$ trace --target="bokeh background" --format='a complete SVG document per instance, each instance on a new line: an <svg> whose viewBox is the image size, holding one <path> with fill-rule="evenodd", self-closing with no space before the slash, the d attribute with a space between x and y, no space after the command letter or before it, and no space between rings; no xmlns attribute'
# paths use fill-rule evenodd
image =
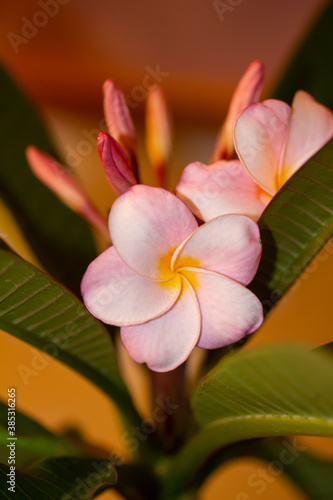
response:
<svg viewBox="0 0 333 500"><path fill-rule="evenodd" d="M168 176L169 187L174 188L184 166L194 160L208 162L218 128L225 115L230 98L239 78L252 60L261 59L265 64L266 72L264 98L269 96L307 32L315 22L327 1L317 0L226 0L227 10L221 11L221 2L209 0L136 0L95 0L56 0L50 1L18 0L14 2L2 2L0 9L0 60L37 107L63 160L71 165L102 211L108 211L114 198L108 186L93 145L102 119L102 83L107 78L113 78L133 102L131 110L142 139L144 116L144 99L147 86L158 80L165 92L174 121L174 150ZM98 447L117 449L125 453L121 439L121 430L114 408L98 390L82 378L52 359L40 363L36 371L36 350L2 332L0 350L1 396L5 397L8 386L17 386L18 407L51 429L61 431L69 427L77 427L88 442ZM285 340L300 341L312 347L332 341L331 296L328 277L333 273L333 247L328 245L268 318L265 324L246 346L247 349L259 344ZM280 499L300 500L305 497L282 475L268 483L265 491L259 494L249 483L249 476L265 465L257 461L246 459L233 462L219 470L204 484L199 500L222 498L233 500ZM132 363L119 347L124 372L141 412L145 415L149 413L149 384L146 372ZM316 453L333 457L331 440L302 438L298 441ZM32 367L36 373L24 381L19 370L19 366ZM142 153L142 176L144 181L151 182L151 176ZM39 14L42 2L51 9L46 21ZM106 492L99 498L103 499L119 498L116 493Z"/></svg>

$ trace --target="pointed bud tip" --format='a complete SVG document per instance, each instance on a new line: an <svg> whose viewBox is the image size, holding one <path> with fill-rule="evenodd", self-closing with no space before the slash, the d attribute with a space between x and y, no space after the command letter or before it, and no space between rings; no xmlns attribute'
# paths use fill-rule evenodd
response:
<svg viewBox="0 0 333 500"><path fill-rule="evenodd" d="M109 142L109 140L111 136L108 134L104 132L102 132L98 135L97 142L97 147L98 153L103 164L103 156L105 152L105 150Z"/></svg>
<svg viewBox="0 0 333 500"><path fill-rule="evenodd" d="M109 134L104 132L99 134L97 143L97 147L101 162L108 180L115 193L120 195L124 192L131 186L137 183L137 180L134 174L132 165L131 165L121 147L117 141Z"/></svg>
<svg viewBox="0 0 333 500"><path fill-rule="evenodd" d="M250 65L251 67L251 65L256 66L263 68L264 67L264 63L260 60L259 59L255 59Z"/></svg>
<svg viewBox="0 0 333 500"><path fill-rule="evenodd" d="M103 150L108 144L112 149L114 147L119 148L122 152L123 155L124 153L121 147L117 141L110 134L106 132L102 132L98 135L97 140L97 146L99 150Z"/></svg>
<svg viewBox="0 0 333 500"><path fill-rule="evenodd" d="M164 97L164 94L162 88L159 84L155 84L148 88L147 95L147 96L152 95L160 95Z"/></svg>
<svg viewBox="0 0 333 500"><path fill-rule="evenodd" d="M25 150L25 155L28 161L33 155L38 154L42 154L42 153L37 147L33 145L29 145Z"/></svg>
<svg viewBox="0 0 333 500"><path fill-rule="evenodd" d="M121 91L119 86L115 83L115 81L111 79L107 79L103 84L103 92L105 96L109 94L113 95L114 93L120 95L122 94L122 91Z"/></svg>
<svg viewBox="0 0 333 500"><path fill-rule="evenodd" d="M61 172L61 166L57 163L55 159L48 154L41 150L37 147L33 145L29 145L25 151L25 156L30 168L37 177L45 176L44 175L51 170L53 172Z"/></svg>
<svg viewBox="0 0 333 500"><path fill-rule="evenodd" d="M107 137L108 136L110 135L105 132L100 132L97 138L97 143L102 145L105 141Z"/></svg>
<svg viewBox="0 0 333 500"><path fill-rule="evenodd" d="M263 62L260 60L254 60L249 66L247 70L249 73L251 72L259 74L260 82L261 84L261 80L263 80L265 70L265 66Z"/></svg>
<svg viewBox="0 0 333 500"><path fill-rule="evenodd" d="M113 80L109 79L107 79L103 84L103 90L106 91L113 87L117 87Z"/></svg>

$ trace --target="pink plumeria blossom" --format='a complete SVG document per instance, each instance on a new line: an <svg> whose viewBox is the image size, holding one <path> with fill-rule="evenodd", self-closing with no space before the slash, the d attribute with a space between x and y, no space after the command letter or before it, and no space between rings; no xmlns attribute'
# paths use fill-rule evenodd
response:
<svg viewBox="0 0 333 500"><path fill-rule="evenodd" d="M267 204L287 180L333 136L333 116L330 110L316 101L304 91L298 91L295 96L291 107L282 101L272 99L250 105L237 119L234 130L235 145L240 161L221 161L208 165L196 162L186 166L176 189L176 193L198 217L205 221L226 213L242 213L258 219Z"/></svg>
<svg viewBox="0 0 333 500"><path fill-rule="evenodd" d="M149 159L159 187L164 187L166 183L166 168L168 163L171 150L171 138L172 134L171 119L161 87L157 86L153 86L147 91L146 110L146 147Z"/></svg>
<svg viewBox="0 0 333 500"><path fill-rule="evenodd" d="M258 60L254 60L248 67L238 84L231 100L226 118L219 133L212 158L212 162L227 159L232 159L235 151L234 148L233 133L234 123L242 111L252 103L256 103L259 99L262 91L264 75L264 67L262 62Z"/></svg>
<svg viewBox="0 0 333 500"><path fill-rule="evenodd" d="M103 86L104 102L103 100L104 113L106 120L108 129L111 135L119 144L127 156L130 162L134 163L136 159L137 140L135 128L124 96L113 80L106 80Z"/></svg>
<svg viewBox="0 0 333 500"><path fill-rule="evenodd" d="M61 201L74 211L78 213L100 232L104 239L109 240L107 222L85 193L73 175L69 172L59 163L49 155L40 150L34 146L29 146L26 150L26 157L32 171L36 177L54 192Z"/></svg>
<svg viewBox="0 0 333 500"><path fill-rule="evenodd" d="M333 137L333 114L329 109L319 103L307 93L299 90L294 96L292 107L281 101L271 99L248 107L237 120L234 131L235 145L239 158L253 179L268 195L273 196L292 175L309 159L325 145Z"/></svg>
<svg viewBox="0 0 333 500"><path fill-rule="evenodd" d="M180 180L176 188L176 193L187 205L196 216L202 220L207 221L220 215L231 213L244 214L256 219L264 209L265 195L261 200L256 193L260 189L244 169L239 161L233 159L235 153L233 131L236 120L246 107L258 101L262 91L264 75L264 67L261 61L255 60L249 65L237 86L232 97L226 118L219 132L212 157L212 163L207 165L200 162L194 162L185 167ZM249 192L251 193L251 202L248 204Z"/></svg>
<svg viewBox="0 0 333 500"><path fill-rule="evenodd" d="M166 190L137 184L117 199L112 208L109 219L110 236L114 244L90 264L83 278L81 289L85 304L91 313L106 323L121 326L121 338L127 350L135 361L147 364L152 370L162 372L172 370L185 361L195 346L211 349L227 345L256 330L261 324L263 318L261 302L245 287L255 276L261 254L261 247L258 226L253 220L245 216L231 215L219 217L199 228L194 216L181 200Z"/></svg>
<svg viewBox="0 0 333 500"><path fill-rule="evenodd" d="M134 173L133 168L117 141L107 133L103 132L99 134L97 144L98 151L105 173L110 185L116 194L121 195L128 189L138 183Z"/></svg>
<svg viewBox="0 0 333 500"><path fill-rule="evenodd" d="M112 80L107 80L103 86L104 96L104 112L110 136L103 133L99 135L99 152L102 163L111 186L117 194L123 194L130 186L139 183L136 148L137 139L133 122L124 95ZM166 180L166 169L171 147L171 122L166 103L162 90L159 86L155 86L147 91L146 112L146 143L147 151L157 185L163 187ZM128 161L124 163L124 156Z"/></svg>
<svg viewBox="0 0 333 500"><path fill-rule="evenodd" d="M103 132L99 134L97 147L108 181L117 195L121 194L138 182L136 174L136 133L124 96L113 81L107 80L103 86L104 96L104 109L108 130L113 134L112 138L109 134ZM34 146L29 146L26 151L26 156L32 172L70 208L84 218L103 235L104 240L109 244L109 237L106 217L101 215L88 196L82 189L74 175L50 156Z"/></svg>
<svg viewBox="0 0 333 500"><path fill-rule="evenodd" d="M121 195L132 186L138 183L137 148L137 140L136 131L124 95L115 83L110 79L105 81L103 88L103 93L104 97L103 104L107 127L110 134L102 132L99 135L97 144L99 156L109 183L113 190L117 195Z"/></svg>
<svg viewBox="0 0 333 500"><path fill-rule="evenodd" d="M198 162L193 162L186 167L176 188L176 193L179 198L183 200L192 212L200 219L204 221L208 221L221 215L229 214L233 213L246 215L257 220L270 199L265 193L253 180L243 166L239 160L221 160L208 165Z"/></svg>

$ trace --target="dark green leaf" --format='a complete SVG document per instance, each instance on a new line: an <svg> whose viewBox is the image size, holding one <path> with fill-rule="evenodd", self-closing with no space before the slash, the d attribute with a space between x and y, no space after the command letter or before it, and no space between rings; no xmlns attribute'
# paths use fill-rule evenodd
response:
<svg viewBox="0 0 333 500"><path fill-rule="evenodd" d="M316 255L333 233L333 141L330 141L326 146L306 163L282 188L267 207L258 221L263 245L263 251L257 275L249 287L262 300L266 313L270 310Z"/></svg>
<svg viewBox="0 0 333 500"><path fill-rule="evenodd" d="M37 422L20 412L16 408L16 417L15 419L16 423L17 431L21 433L21 436L26 435L35 436L50 437L54 435ZM8 435L7 427L8 418L8 405L2 401L0 401L0 432L6 429Z"/></svg>
<svg viewBox="0 0 333 500"><path fill-rule="evenodd" d="M16 454L16 466L19 468L24 467L39 458L67 455L73 455L77 450L75 447L62 437L53 434L38 423L20 412L16 408L15 415L15 424L16 430L15 434L19 443L19 453ZM8 450L7 446L8 440L8 405L0 401L0 462L6 462L8 457Z"/></svg>
<svg viewBox="0 0 333 500"><path fill-rule="evenodd" d="M50 277L8 250L0 248L0 328L20 339L38 348L74 369L100 388L114 400L120 409L125 420L137 422L137 415L126 387L119 373L111 339L106 329L88 312L79 299L63 286Z"/></svg>
<svg viewBox="0 0 333 500"><path fill-rule="evenodd" d="M316 348L318 350L323 350L324 352L326 351L328 353L333 354L333 342L330 342L330 343L322 345Z"/></svg>
<svg viewBox="0 0 333 500"><path fill-rule="evenodd" d="M262 445L255 452L255 456L263 459L269 462L277 461L284 473L290 477L295 483L306 495L309 500L331 500L333 489L333 461L319 458L311 455L303 451L298 451L297 446L293 448L293 440L289 440L284 439L282 442L272 443L266 446ZM289 441L290 448L287 446ZM286 458L286 449L288 453Z"/></svg>
<svg viewBox="0 0 333 500"><path fill-rule="evenodd" d="M230 460L247 457L253 457L261 459L267 462L266 468L268 476L275 477L275 471L285 474L304 492L309 500L331 500L333 489L333 461L314 456L305 451L305 447L300 444L297 438L293 437L289 438L284 437L277 439L254 440L246 441L232 445L220 450L209 459L194 478L191 488L198 490L212 472ZM266 466L263 464L263 470Z"/></svg>
<svg viewBox="0 0 333 500"><path fill-rule="evenodd" d="M274 93L273 97L287 102L291 104L295 92L300 89L307 91L320 102L333 110L333 95L332 91L333 83L333 66L332 62L333 44L332 30L333 20L333 2L329 1L326 8L325 8L311 31L301 43L290 63L286 72Z"/></svg>
<svg viewBox="0 0 333 500"><path fill-rule="evenodd" d="M242 352L226 357L221 363L199 382L193 397L193 407L197 418L202 428L169 464L164 471L167 487L173 492L181 490L191 481L209 457L219 449L229 444L246 439L270 436L281 436L286 434L303 435L333 436L333 363L331 357L320 352L309 352L300 347L290 346L267 346L260 348Z"/></svg>
<svg viewBox="0 0 333 500"><path fill-rule="evenodd" d="M88 459L63 457L48 459L40 462L30 468L27 473L16 471L15 485L15 497L12 491L7 490L11 485L7 483L9 470L7 466L0 464L0 500L6 500L13 498L20 500L73 500L79 498L90 500L98 490L106 484L111 485L115 483L117 479L116 471L110 462L93 459Z"/></svg>
<svg viewBox="0 0 333 500"><path fill-rule="evenodd" d="M30 105L3 70L0 69L0 195L6 202L16 217L27 239L43 265L50 273L77 293L82 276L87 266L95 258L95 250L90 230L84 221L61 203L48 189L37 180L31 172L25 159L25 148L30 144L34 144L54 156L54 152L47 135L40 121Z"/></svg>

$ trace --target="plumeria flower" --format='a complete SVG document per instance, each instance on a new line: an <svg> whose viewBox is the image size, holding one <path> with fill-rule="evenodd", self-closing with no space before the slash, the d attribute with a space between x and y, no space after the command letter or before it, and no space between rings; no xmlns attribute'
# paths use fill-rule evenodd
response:
<svg viewBox="0 0 333 500"><path fill-rule="evenodd" d="M68 170L49 155L40 150L34 146L29 146L26 150L26 157L32 171L39 180L52 190L61 201L74 211L80 215L99 231L99 232L106 241L109 241L108 229L105 217L101 214L84 191L75 178Z"/></svg>
<svg viewBox="0 0 333 500"><path fill-rule="evenodd" d="M109 133L101 132L98 137L97 148L107 178L111 187L116 194L120 195L139 182L137 158L137 138L135 129L124 95L112 80L108 80L103 84L104 102L104 111L107 128ZM48 187L70 208L82 216L105 237L109 240L105 217L99 213L87 194L83 190L76 178L70 171L47 154L32 146L28 146L26 153L27 159L33 173ZM157 86L148 90L147 95L146 126L146 143L148 155L154 172L157 185L165 185L166 169L171 147L171 122L164 97L161 88Z"/></svg>
<svg viewBox="0 0 333 500"><path fill-rule="evenodd" d="M262 212L265 206L264 202L253 195L251 204L248 203L248 191L256 193L258 188L239 161L234 159L235 152L233 134L234 125L241 112L250 105L257 102L260 97L263 85L264 67L261 61L255 60L249 66L238 84L232 97L226 118L219 132L212 157L212 164L207 165L200 162L193 162L186 167L176 188L176 193L199 219L206 221L223 214L234 213L243 214L256 218L257 214Z"/></svg>
<svg viewBox="0 0 333 500"><path fill-rule="evenodd" d="M262 61L256 60L249 65L235 90L230 103L226 118L218 135L211 161L214 162L219 160L232 159L235 151L234 149L233 132L234 124L241 112L251 104L258 102L262 91L264 75L264 67Z"/></svg>
<svg viewBox="0 0 333 500"><path fill-rule="evenodd" d="M234 134L236 151L241 161L253 179L261 189L258 189L259 197L262 190L271 198L293 174L309 159L325 145L333 137L333 114L329 109L319 103L307 93L299 90L295 95L291 107L284 102L272 99L250 106L241 114L235 125Z"/></svg>
<svg viewBox="0 0 333 500"><path fill-rule="evenodd" d="M146 108L146 147L149 159L156 177L157 185L164 188L166 184L166 177L167 167L170 155L171 149L172 130L171 119L161 87L157 86L153 86L147 93Z"/></svg>
<svg viewBox="0 0 333 500"><path fill-rule="evenodd" d="M135 129L126 100L122 92L112 80L107 80L103 86L104 102L104 112L107 128L109 133L101 132L98 137L97 146L100 158L110 185L116 194L120 195L139 182L137 154L137 137ZM27 150L27 156L28 162L34 174L45 184L68 206L82 216L101 233L106 241L107 230L104 216L100 214L73 174L50 156L31 145ZM164 96L159 86L153 86L147 91L146 110L146 147L157 185L165 188L167 166L171 149L171 121ZM232 137L232 126L236 117L244 107L258 99L262 90L263 66L259 61L254 61L249 67L238 85L233 97L225 123L218 137L213 157L216 159L233 157L234 149Z"/></svg>
<svg viewBox="0 0 333 500"><path fill-rule="evenodd" d="M291 107L282 101L272 99L250 105L237 119L234 129L235 148L241 161L222 161L207 165L200 163L192 163L186 167L176 189L177 194L191 209L198 217L205 221L227 213L242 213L258 219L265 207L285 182L333 136L333 116L330 110L316 101L304 91L297 91Z"/></svg>
<svg viewBox="0 0 333 500"><path fill-rule="evenodd" d="M105 173L110 185L115 193L118 195L123 194L128 189L137 183L137 179L134 173L133 167L130 163L123 150L115 139L107 133L100 133L97 142L97 146L100 158L104 168Z"/></svg>
<svg viewBox="0 0 333 500"><path fill-rule="evenodd" d="M122 194L130 187L138 183L137 159L136 146L137 141L135 129L123 94L113 81L107 80L104 85L104 112L110 133L101 133L98 138L98 149L101 161L113 190L118 194ZM148 89L146 104L146 145L148 155L157 185L163 187L166 181L166 169L171 147L171 122L162 90L158 85Z"/></svg>
<svg viewBox="0 0 333 500"><path fill-rule="evenodd" d="M104 83L104 109L107 126L113 137L105 133L99 135L97 146L108 181L116 194L121 194L139 181L135 172L136 166L136 135L133 123L123 95L114 83L109 80ZM87 220L103 237L106 242L110 243L106 217L99 212L81 186L73 173L50 156L34 146L29 146L26 151L26 155L29 166L38 179L42 182L58 196L64 204Z"/></svg>
<svg viewBox="0 0 333 500"><path fill-rule="evenodd" d="M200 219L204 221L208 221L221 215L230 214L243 214L257 220L272 197L267 195L255 182L245 169L239 160L221 160L208 165L198 162L194 162L185 167L180 180L176 188L176 193L179 198L183 200L192 212Z"/></svg>
<svg viewBox="0 0 333 500"><path fill-rule="evenodd" d="M227 345L256 330L263 321L262 306L257 297L245 287L255 276L261 254L260 236L257 224L247 216L231 215L219 217L199 227L195 217L181 200L166 190L137 184L116 200L110 212L109 229L113 245L90 264L82 280L81 291L86 306L90 312L105 323L120 326L122 342L133 359L139 363L146 363L150 369L160 372L172 370L185 361L195 346L210 349Z"/></svg>
<svg viewBox="0 0 333 500"><path fill-rule="evenodd" d="M117 172L118 168L122 174L124 174L123 165L118 165L116 159L113 161L109 159L107 153L103 155L103 144L107 149L110 136L121 151L124 156L128 159L127 164L127 174L133 176L132 185L137 184L137 139L136 132L125 98L123 94L113 80L105 80L103 87L103 108L109 134L103 134L103 141L101 138L98 151L105 171L108 171L107 176L110 182L110 173ZM122 186L117 186L117 175L115 175L115 180L110 183L117 194L122 191Z"/></svg>

